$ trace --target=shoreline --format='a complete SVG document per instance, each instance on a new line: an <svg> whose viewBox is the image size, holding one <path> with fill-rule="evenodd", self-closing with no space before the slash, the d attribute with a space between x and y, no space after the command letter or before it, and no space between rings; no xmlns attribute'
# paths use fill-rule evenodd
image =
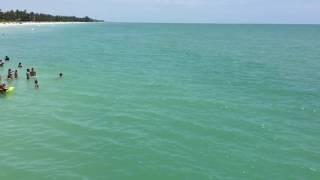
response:
<svg viewBox="0 0 320 180"><path fill-rule="evenodd" d="M58 25L75 24L80 24L93 23L91 22L0 22L0 28L3 27L13 27L26 26L30 26L34 25L38 26L45 25Z"/></svg>

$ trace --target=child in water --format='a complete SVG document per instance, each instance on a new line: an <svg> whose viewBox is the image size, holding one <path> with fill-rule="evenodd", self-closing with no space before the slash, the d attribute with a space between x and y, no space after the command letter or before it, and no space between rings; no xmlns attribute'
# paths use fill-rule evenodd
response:
<svg viewBox="0 0 320 180"><path fill-rule="evenodd" d="M38 81L39 80L35 79L35 88L38 89L39 87Z"/></svg>
<svg viewBox="0 0 320 180"><path fill-rule="evenodd" d="M14 75L15 79L18 79L18 70L15 70Z"/></svg>
<svg viewBox="0 0 320 180"><path fill-rule="evenodd" d="M19 62L18 67L18 68L22 68L23 67L21 62Z"/></svg>

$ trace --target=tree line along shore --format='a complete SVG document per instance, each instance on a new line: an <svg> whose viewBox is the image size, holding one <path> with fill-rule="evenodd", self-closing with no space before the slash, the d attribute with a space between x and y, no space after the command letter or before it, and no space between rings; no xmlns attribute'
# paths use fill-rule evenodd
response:
<svg viewBox="0 0 320 180"><path fill-rule="evenodd" d="M83 17L68 16L64 16L45 14L41 13L27 12L26 10L20 11L22 10L18 10L2 11L0 8L0 22L103 22L103 20L99 20L93 19L87 16Z"/></svg>

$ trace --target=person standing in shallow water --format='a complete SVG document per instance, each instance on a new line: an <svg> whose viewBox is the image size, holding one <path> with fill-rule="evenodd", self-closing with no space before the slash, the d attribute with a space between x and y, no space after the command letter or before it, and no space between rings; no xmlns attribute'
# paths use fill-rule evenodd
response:
<svg viewBox="0 0 320 180"><path fill-rule="evenodd" d="M28 81L30 78L30 69L27 69L26 77Z"/></svg>
<svg viewBox="0 0 320 180"><path fill-rule="evenodd" d="M11 59L7 56L5 56L5 61L9 61Z"/></svg>
<svg viewBox="0 0 320 180"><path fill-rule="evenodd" d="M36 72L32 66L30 74L31 77L36 76Z"/></svg>
<svg viewBox="0 0 320 180"><path fill-rule="evenodd" d="M23 67L21 62L19 62L18 67L18 68L22 68Z"/></svg>
<svg viewBox="0 0 320 180"><path fill-rule="evenodd" d="M35 88L38 89L39 88L39 84L37 79L35 79Z"/></svg>
<svg viewBox="0 0 320 180"><path fill-rule="evenodd" d="M15 79L18 79L18 70L15 70L14 75Z"/></svg>
<svg viewBox="0 0 320 180"><path fill-rule="evenodd" d="M8 69L8 72L7 79L12 79L13 78L12 73L13 73L11 69Z"/></svg>

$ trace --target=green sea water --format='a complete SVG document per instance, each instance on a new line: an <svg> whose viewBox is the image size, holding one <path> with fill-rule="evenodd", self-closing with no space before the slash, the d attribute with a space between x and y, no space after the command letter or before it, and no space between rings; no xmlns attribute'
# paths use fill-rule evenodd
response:
<svg viewBox="0 0 320 180"><path fill-rule="evenodd" d="M263 180L277 179L316 180L320 178L320 26L314 25L216 25L194 24L146 24L99 23L95 24L51 25L0 28L0 57L7 55L12 58L0 71L3 81L8 68L16 69L19 61L25 66L19 72L19 79L8 83L16 88L13 94L0 97L0 179L12 180L57 179L95 180L110 179L140 179L169 180L188 179L192 180L211 179L244 180L248 179ZM25 77L26 68L32 67L37 71L40 89L35 90L33 80L27 81ZM60 71L65 75L62 79L57 78Z"/></svg>

